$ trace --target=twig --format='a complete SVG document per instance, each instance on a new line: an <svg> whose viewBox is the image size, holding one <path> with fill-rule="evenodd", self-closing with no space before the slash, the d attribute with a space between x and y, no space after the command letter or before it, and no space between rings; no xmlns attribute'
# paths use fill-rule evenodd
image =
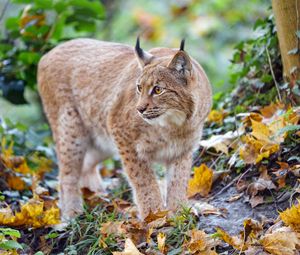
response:
<svg viewBox="0 0 300 255"><path fill-rule="evenodd" d="M6 3L5 3L0 15L0 24L8 7L10 2L11 1L7 0Z"/></svg>
<svg viewBox="0 0 300 255"><path fill-rule="evenodd" d="M266 45L266 51L269 64L271 73L274 81L275 85L278 95L278 98L281 102L282 100L280 93L279 86L279 85L276 80L276 79L272 65L272 64L268 48Z"/></svg>
<svg viewBox="0 0 300 255"><path fill-rule="evenodd" d="M299 15L298 4L298 0L295 0L296 14L296 25L297 27L296 28L298 32L300 29L300 22ZM296 35L297 40L296 44L296 48L299 50L300 46L300 38L297 36Z"/></svg>
<svg viewBox="0 0 300 255"><path fill-rule="evenodd" d="M240 175L236 177L231 181L231 182L224 187L218 192L211 197L207 199L209 200L207 201L211 201L212 200L217 196L222 193L234 184L240 177Z"/></svg>
<svg viewBox="0 0 300 255"><path fill-rule="evenodd" d="M289 202L291 208L293 204L293 199L294 195L298 193L298 188L300 188L300 184L296 185L293 187L293 192L290 197Z"/></svg>

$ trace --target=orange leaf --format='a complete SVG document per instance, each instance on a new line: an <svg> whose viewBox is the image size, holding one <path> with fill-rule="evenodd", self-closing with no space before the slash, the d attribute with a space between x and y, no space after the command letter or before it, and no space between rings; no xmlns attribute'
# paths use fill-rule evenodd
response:
<svg viewBox="0 0 300 255"><path fill-rule="evenodd" d="M7 180L7 183L10 188L14 190L23 191L25 188L26 190L26 184L20 177L16 176L9 176Z"/></svg>

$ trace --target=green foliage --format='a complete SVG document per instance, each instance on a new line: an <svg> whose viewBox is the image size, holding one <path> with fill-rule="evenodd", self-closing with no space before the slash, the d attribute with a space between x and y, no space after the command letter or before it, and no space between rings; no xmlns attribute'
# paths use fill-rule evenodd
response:
<svg viewBox="0 0 300 255"><path fill-rule="evenodd" d="M36 75L37 65L41 56L60 42L68 39L83 36L93 36L96 31L97 23L104 18L105 12L104 8L100 1L78 0L59 0L55 1L49 0L37 0L33 1L21 0L14 0L11 2L17 6L22 5L21 10L18 16L8 18L5 22L5 34L0 41L0 90L2 90L2 96L14 104L22 104L26 103L24 96L24 88L27 87L33 90L36 90Z"/></svg>
<svg viewBox="0 0 300 255"><path fill-rule="evenodd" d="M0 249L8 251L15 251L18 249L23 249L22 245L18 243L16 239L21 237L21 235L19 231L11 228L0 228Z"/></svg>
<svg viewBox="0 0 300 255"><path fill-rule="evenodd" d="M264 20L259 20L255 23L254 28L260 35L256 38L240 42L235 48L235 52L232 59L232 65L230 81L235 87L238 83L238 88L234 91L233 100L234 104L238 106L242 104L246 107L252 105L265 105L270 103L277 96L275 87L276 83L282 80L282 66L280 56L280 52L278 44L277 33L272 15Z"/></svg>
<svg viewBox="0 0 300 255"><path fill-rule="evenodd" d="M34 127L29 127L24 124L20 123L12 123L9 119L1 120L0 118L0 144L5 138L6 146L13 144L13 150L16 155L25 155L26 158L34 155L37 156L41 156L45 155L45 153L53 159L54 159L54 151L48 148L53 144L49 128L47 124L38 125ZM0 149L1 152L1 146Z"/></svg>

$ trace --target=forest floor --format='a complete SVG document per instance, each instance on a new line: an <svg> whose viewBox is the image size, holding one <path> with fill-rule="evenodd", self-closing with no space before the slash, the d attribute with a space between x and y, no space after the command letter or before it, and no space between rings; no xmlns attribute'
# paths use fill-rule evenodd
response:
<svg viewBox="0 0 300 255"><path fill-rule="evenodd" d="M190 198L190 205L183 207L171 217L167 211L152 213L142 222L138 220L136 207L133 203L129 186L123 175L120 162L112 159L105 161L101 166L101 173L107 185L107 194L94 194L87 190L83 190L85 201L85 213L63 228L59 227L59 210L57 206L57 166L47 127L43 126L32 130L20 124L2 123L2 136L0 173L1 177L0 242L0 254L113 254L118 255L133 254L201 254L205 255L222 254L255 254L298 255L300 247L300 205L296 203L300 193L299 179L300 175L300 135L298 122L300 118L299 108L288 106L278 102L264 107L257 108L251 112L233 115L225 110L214 110L210 113L199 149L195 154L193 170L187 191ZM158 176L163 177L162 169L157 167Z"/></svg>

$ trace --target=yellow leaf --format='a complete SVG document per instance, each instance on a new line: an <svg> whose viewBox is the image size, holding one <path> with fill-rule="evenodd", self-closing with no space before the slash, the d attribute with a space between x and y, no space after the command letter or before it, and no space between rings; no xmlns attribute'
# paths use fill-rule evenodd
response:
<svg viewBox="0 0 300 255"><path fill-rule="evenodd" d="M190 241L187 245L187 247L190 253L193 254L197 252L203 251L206 250L207 246L206 240L207 238L205 231L199 230L194 229L190 231L189 234L191 236L191 240Z"/></svg>
<svg viewBox="0 0 300 255"><path fill-rule="evenodd" d="M120 252L113 252L113 255L142 255L144 254L140 253L134 244L131 239L127 238L125 242L125 247L124 251Z"/></svg>
<svg viewBox="0 0 300 255"><path fill-rule="evenodd" d="M253 136L258 140L265 142L269 142L270 132L268 127L264 124L260 122L254 121L256 120L251 120L252 126L252 136Z"/></svg>
<svg viewBox="0 0 300 255"><path fill-rule="evenodd" d="M15 171L19 173L26 174L32 173L32 171L29 167L26 161L25 162L25 158L24 160L18 167L14 168Z"/></svg>
<svg viewBox="0 0 300 255"><path fill-rule="evenodd" d="M213 110L209 113L208 117L207 117L209 122L213 122L217 123L221 125L223 122L224 117L225 115L223 110L219 111L217 110Z"/></svg>
<svg viewBox="0 0 300 255"><path fill-rule="evenodd" d="M209 193L211 189L213 176L213 171L204 164L203 164L199 167L195 167L194 172L194 176L190 181L189 179L188 187L187 191L188 197L191 197L198 193L202 196L207 196Z"/></svg>
<svg viewBox="0 0 300 255"><path fill-rule="evenodd" d="M166 235L163 233L158 233L157 237L158 247L159 251L162 253L166 252L165 251L165 247Z"/></svg>
<svg viewBox="0 0 300 255"><path fill-rule="evenodd" d="M300 232L300 200L298 200L298 205L294 205L290 208L289 208L284 211L280 213L280 217L285 224L289 226L293 229L298 232Z"/></svg>
<svg viewBox="0 0 300 255"><path fill-rule="evenodd" d="M10 188L14 190L22 191L26 188L26 184L20 177L16 176L9 176L7 179L7 183Z"/></svg>
<svg viewBox="0 0 300 255"><path fill-rule="evenodd" d="M263 245L265 251L266 251L274 255L293 255L298 254L295 252L299 251L300 247L300 242L299 235L294 232L289 228L282 228L276 230L276 231L270 234L266 234L261 240L261 244Z"/></svg>
<svg viewBox="0 0 300 255"><path fill-rule="evenodd" d="M0 225L15 226L24 226L39 227L57 224L59 223L59 209L56 207L52 207L49 209L44 209L44 202L39 200L31 199L26 203L21 206L21 210L14 215L12 211L9 207L4 209L0 209Z"/></svg>
<svg viewBox="0 0 300 255"><path fill-rule="evenodd" d="M235 236L230 236L227 232L220 228L217 228L217 232L220 236L223 241L227 243L233 247L238 250L242 250L243 251L247 249L247 245L245 244L244 243L239 237Z"/></svg>

